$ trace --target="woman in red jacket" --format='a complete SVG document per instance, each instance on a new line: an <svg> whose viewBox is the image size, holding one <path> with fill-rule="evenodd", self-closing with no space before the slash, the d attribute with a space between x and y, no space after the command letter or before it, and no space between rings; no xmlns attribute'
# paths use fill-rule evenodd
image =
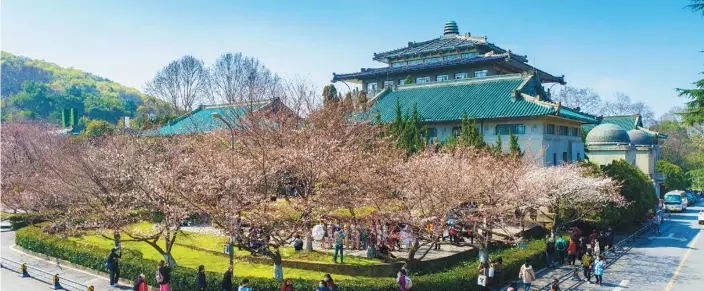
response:
<svg viewBox="0 0 704 291"><path fill-rule="evenodd" d="M578 249L578 245L574 238L575 237L571 237L567 248L568 254L568 262L571 266L576 264L576 260Z"/></svg>

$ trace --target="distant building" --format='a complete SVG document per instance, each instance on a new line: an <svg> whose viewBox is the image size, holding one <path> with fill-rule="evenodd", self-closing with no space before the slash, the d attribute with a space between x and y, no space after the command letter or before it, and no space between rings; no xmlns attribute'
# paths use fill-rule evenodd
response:
<svg viewBox="0 0 704 291"><path fill-rule="evenodd" d="M598 123L596 117L562 106L557 102L552 102L542 83L565 84L564 77L551 75L529 65L527 57L519 55L488 42L486 37L478 37L468 34L460 34L456 23L452 21L446 24L440 37L421 42L409 42L406 47L374 54L373 59L387 65L380 68L362 68L359 72L344 74L333 73L333 82L348 82L361 85L371 98L368 105L369 113L380 116L383 123L394 120L397 101L405 114L410 112L415 104L421 117L427 124L430 137L440 142L453 135L458 135L461 120L465 113L476 122L487 143L493 144L501 134L505 152L508 151L508 136L510 132L518 136L522 150L543 155L545 164L552 165L584 159L584 146L580 129L583 124ZM404 84L409 75L413 84Z"/></svg>
<svg viewBox="0 0 704 291"><path fill-rule="evenodd" d="M660 187L664 182L664 177L657 172L656 164L660 159L659 141L667 138L667 135L651 131L643 127L641 115L635 115L627 116L619 116L605 117L599 120L599 124L584 125L583 130L587 132L586 139L587 153L590 161L600 165L606 165L616 160L622 159L630 163L638 168L650 178L658 196L660 195Z"/></svg>

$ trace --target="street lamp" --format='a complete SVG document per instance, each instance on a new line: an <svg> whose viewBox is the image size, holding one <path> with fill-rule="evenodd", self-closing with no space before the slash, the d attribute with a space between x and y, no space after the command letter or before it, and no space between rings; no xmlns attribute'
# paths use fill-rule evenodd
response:
<svg viewBox="0 0 704 291"><path fill-rule="evenodd" d="M234 128L231 123L226 120L223 116L216 112L212 112L211 116L220 120L230 129L231 141L231 151L233 151L234 153L235 145ZM228 263L233 264L234 252L234 243L235 239L234 235L231 235L228 243L229 259L230 259ZM239 229L237 230L231 230L234 231L239 231Z"/></svg>

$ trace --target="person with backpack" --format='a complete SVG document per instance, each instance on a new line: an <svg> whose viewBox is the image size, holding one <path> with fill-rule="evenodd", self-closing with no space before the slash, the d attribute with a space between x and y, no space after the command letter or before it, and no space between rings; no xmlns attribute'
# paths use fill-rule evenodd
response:
<svg viewBox="0 0 704 291"><path fill-rule="evenodd" d="M121 252L119 247L112 247L111 251L106 260L105 264L110 273L110 278L109 282L111 287L117 287L120 275L119 260L121 257Z"/></svg>
<svg viewBox="0 0 704 291"><path fill-rule="evenodd" d="M170 291L169 285L170 281L170 274L171 270L166 264L164 260L161 260L158 264L158 266L156 274L156 278L157 282L159 285L159 291Z"/></svg>
<svg viewBox="0 0 704 291"><path fill-rule="evenodd" d="M549 267L555 268L554 253L555 255L555 243L553 238L549 238L546 242L546 251L545 251L547 263Z"/></svg>
<svg viewBox="0 0 704 291"><path fill-rule="evenodd" d="M570 240L567 248L568 256L568 263L571 265L575 265L578 251L578 245L574 238L570 238Z"/></svg>
<svg viewBox="0 0 704 291"><path fill-rule="evenodd" d="M135 282L135 284L133 288L133 291L149 291L149 289L148 285L146 281L146 278L144 274L140 274Z"/></svg>
<svg viewBox="0 0 704 291"><path fill-rule="evenodd" d="M524 286L524 291L529 291L531 287L532 282L535 280L535 272L530 264L529 260L527 258L524 263L521 267L519 273L519 278L522 279Z"/></svg>
<svg viewBox="0 0 704 291"><path fill-rule="evenodd" d="M653 234L661 235L660 234L660 225L662 221L662 219L660 215L659 214L655 214L655 215L653 218Z"/></svg>
<svg viewBox="0 0 704 291"><path fill-rule="evenodd" d="M232 291L233 289L232 276L233 268L233 264L229 265L228 270L224 273L223 278L221 284L221 291Z"/></svg>
<svg viewBox="0 0 704 291"><path fill-rule="evenodd" d="M564 265L565 261L565 257L567 249L567 243L562 237L558 237L558 238L555 243L555 247L557 255L557 260L559 264Z"/></svg>
<svg viewBox="0 0 704 291"><path fill-rule="evenodd" d="M196 287L198 291L203 291L205 290L207 286L206 277L204 271L204 265L201 265L198 267L198 271L196 281Z"/></svg>
<svg viewBox="0 0 704 291"><path fill-rule="evenodd" d="M585 277L585 281L589 284L591 284L591 273L593 261L592 254L591 250L588 250L586 254L581 258L583 273Z"/></svg>
<svg viewBox="0 0 704 291"><path fill-rule="evenodd" d="M595 284L596 283L600 285L601 286L603 282L603 275L606 263L603 257L603 255L599 254L593 265L593 270L596 280Z"/></svg>
<svg viewBox="0 0 704 291"><path fill-rule="evenodd" d="M399 272L398 274L397 281L396 279L400 291L407 291L411 289L413 285L412 284L411 278L409 277L408 276L406 269L402 268Z"/></svg>

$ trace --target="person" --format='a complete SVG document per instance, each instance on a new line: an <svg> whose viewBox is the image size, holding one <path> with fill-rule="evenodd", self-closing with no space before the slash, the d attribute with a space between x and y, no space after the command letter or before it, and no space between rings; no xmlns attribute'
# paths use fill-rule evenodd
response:
<svg viewBox="0 0 704 291"><path fill-rule="evenodd" d="M495 279L496 263L494 259L491 259L489 265L488 264L487 279L487 287L489 287L491 291L492 289L493 291L493 287L495 284Z"/></svg>
<svg viewBox="0 0 704 291"><path fill-rule="evenodd" d="M328 287L326 282L323 280L322 279L319 283L318 288L317 287L316 291L331 291Z"/></svg>
<svg viewBox="0 0 704 291"><path fill-rule="evenodd" d="M344 264L344 254L343 254L345 234L341 229L336 229L336 231L334 235L335 237L335 249L334 256L333 258L335 263L337 263L338 252L339 253L340 257L340 263Z"/></svg>
<svg viewBox="0 0 704 291"><path fill-rule="evenodd" d="M198 268L197 278L196 282L196 286L197 290L202 291L204 291L206 288L206 279L205 274L204 265L200 265Z"/></svg>
<svg viewBox="0 0 704 291"><path fill-rule="evenodd" d="M249 291L253 290L249 287L249 280L247 279L243 279L240 286L239 285L238 291Z"/></svg>
<svg viewBox="0 0 704 291"><path fill-rule="evenodd" d="M148 284L147 286L146 278L144 274L140 274L135 282L135 284L133 288L134 291L148 291L149 289Z"/></svg>
<svg viewBox="0 0 704 291"><path fill-rule="evenodd" d="M604 232L605 231L601 231L598 236L596 240L597 240L597 244L599 248L599 250L598 254L602 254L606 252L606 236Z"/></svg>
<svg viewBox="0 0 704 291"><path fill-rule="evenodd" d="M531 286L532 283L535 278L535 273L528 259L526 259L524 263L521 267L519 273L519 278L522 279L524 286L524 291L526 291L530 290Z"/></svg>
<svg viewBox="0 0 704 291"><path fill-rule="evenodd" d="M603 282L603 275L605 267L605 261L603 257L603 255L599 254L593 265L593 270L596 280L595 284L596 283L600 285L601 286Z"/></svg>
<svg viewBox="0 0 704 291"><path fill-rule="evenodd" d="M226 272L224 273L223 278L221 284L221 291L232 291L233 288L232 279L233 266L231 263L228 268Z"/></svg>
<svg viewBox="0 0 704 291"><path fill-rule="evenodd" d="M334 234L335 226L332 222L329 222L327 228L328 245L328 249L332 249L333 247Z"/></svg>
<svg viewBox="0 0 704 291"><path fill-rule="evenodd" d="M166 264L164 260L161 260L158 264L158 268L156 273L157 275L157 281L159 285L159 290L162 291L170 291L169 285L170 281L170 274L171 270Z"/></svg>
<svg viewBox="0 0 704 291"><path fill-rule="evenodd" d="M408 291L410 286L408 286L413 284L408 282L412 281L411 280L408 276L407 270L403 267L398 273L396 282L397 282L400 291Z"/></svg>
<svg viewBox="0 0 704 291"><path fill-rule="evenodd" d="M470 227L467 227L467 233L468 237L470 240L470 244L474 245L474 234L472 230L472 226L468 226Z"/></svg>
<svg viewBox="0 0 704 291"><path fill-rule="evenodd" d="M119 275L120 275L119 260L121 257L121 252L119 247L112 247L111 251L106 260L106 265L109 270L110 274L110 278L109 282L112 287L118 287Z"/></svg>
<svg viewBox="0 0 704 291"><path fill-rule="evenodd" d="M554 259L555 247L555 243L553 238L549 238L546 242L546 252L545 250L548 267L549 266L555 269Z"/></svg>
<svg viewBox="0 0 704 291"><path fill-rule="evenodd" d="M609 251L613 252L614 238L615 234L612 228L613 227L608 227L605 237L606 239L606 249Z"/></svg>
<svg viewBox="0 0 704 291"><path fill-rule="evenodd" d="M290 278L286 278L288 279L285 279L283 284L282 285L280 290L283 291L294 291L292 280Z"/></svg>
<svg viewBox="0 0 704 291"><path fill-rule="evenodd" d="M591 273L593 261L592 256L591 250L588 250L587 252L581 259L583 271L583 275L585 276L585 281L589 284L591 284Z"/></svg>
<svg viewBox="0 0 704 291"><path fill-rule="evenodd" d="M653 217L653 233L659 235L660 233L660 225L662 221L661 215L657 214Z"/></svg>
<svg viewBox="0 0 704 291"><path fill-rule="evenodd" d="M274 251L272 257L272 258L274 265L274 278L280 281L283 281L282 258L279 249L278 245L274 247Z"/></svg>
<svg viewBox="0 0 704 291"><path fill-rule="evenodd" d="M301 235L296 234L294 237L294 239L292 242L292 246L294 247L294 251L301 251L303 248L303 242L300 236Z"/></svg>
<svg viewBox="0 0 704 291"><path fill-rule="evenodd" d="M559 280L560 279L554 278L551 284L550 291L561 291L560 287L559 286Z"/></svg>
<svg viewBox="0 0 704 291"><path fill-rule="evenodd" d="M324 279L330 291L338 291L338 287L332 278L330 274L325 274Z"/></svg>
<svg viewBox="0 0 704 291"><path fill-rule="evenodd" d="M575 242L574 238L570 238L570 240L567 248L568 256L568 262L571 266L576 264L576 259L578 250L578 246L576 240Z"/></svg>
<svg viewBox="0 0 704 291"><path fill-rule="evenodd" d="M562 237L558 237L556 241L555 242L555 246L557 258L557 260L559 264L564 265L565 261L567 245L567 243Z"/></svg>
<svg viewBox="0 0 704 291"><path fill-rule="evenodd" d="M578 258L582 259L581 258L586 254L588 248L587 244L587 240L583 237L580 237L579 244Z"/></svg>
<svg viewBox="0 0 704 291"><path fill-rule="evenodd" d="M506 290L507 291L517 291L517 287L515 282L511 282Z"/></svg>

